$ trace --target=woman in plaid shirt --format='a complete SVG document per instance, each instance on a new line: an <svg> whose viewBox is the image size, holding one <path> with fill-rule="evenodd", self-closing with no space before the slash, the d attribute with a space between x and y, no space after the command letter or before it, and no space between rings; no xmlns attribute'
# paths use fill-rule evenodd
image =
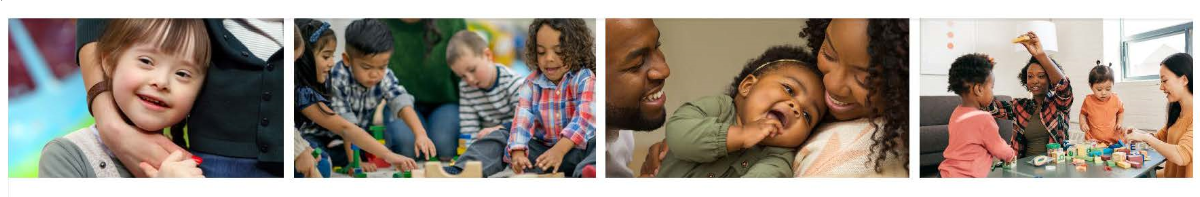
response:
<svg viewBox="0 0 1200 197"><path fill-rule="evenodd" d="M535 19L529 27L529 34L532 38L528 39L526 46L526 57L533 72L525 79L525 87L521 89L520 96L506 152L505 161L509 162L515 172L549 173L562 172L573 177L593 177L595 168L594 83L595 54L592 34L582 19Z"/></svg>
<svg viewBox="0 0 1200 197"><path fill-rule="evenodd" d="M1062 143L1068 138L1069 120L1069 113L1073 100L1072 88L1068 79L1055 61L1049 58L1043 50L1039 39L1035 33L1029 32L1022 36L1028 36L1029 40L1021 41L1032 57L1018 76L1024 87L1033 94L1033 98L1016 98L1009 100L996 100L987 108L995 117L1014 121L1013 126L1014 131L1009 143L1016 152L1019 158L1044 154L1047 152L1045 145L1049 143Z"/></svg>

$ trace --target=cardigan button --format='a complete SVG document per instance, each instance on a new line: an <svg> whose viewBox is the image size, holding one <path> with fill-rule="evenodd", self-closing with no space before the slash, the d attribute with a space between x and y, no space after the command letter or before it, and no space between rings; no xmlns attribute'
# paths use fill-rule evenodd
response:
<svg viewBox="0 0 1200 197"><path fill-rule="evenodd" d="M241 54L243 57L249 57L249 52L247 51L242 51Z"/></svg>
<svg viewBox="0 0 1200 197"><path fill-rule="evenodd" d="M269 125L269 120L267 118L263 118L261 121L261 126L265 126L264 127Z"/></svg>
<svg viewBox="0 0 1200 197"><path fill-rule="evenodd" d="M270 101L270 92L264 92L262 95L262 100L265 101Z"/></svg>
<svg viewBox="0 0 1200 197"><path fill-rule="evenodd" d="M107 164L105 161L102 161L99 163L99 167L102 169L106 168Z"/></svg>

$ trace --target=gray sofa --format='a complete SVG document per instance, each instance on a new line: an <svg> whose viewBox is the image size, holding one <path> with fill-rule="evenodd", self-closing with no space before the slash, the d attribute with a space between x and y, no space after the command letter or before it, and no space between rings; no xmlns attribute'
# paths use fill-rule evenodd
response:
<svg viewBox="0 0 1200 197"><path fill-rule="evenodd" d="M921 96L920 101L920 136L919 141L920 161L919 172L921 177L938 177L938 166L944 159L942 154L948 143L948 126L949 118L955 108L962 103L960 96ZM1007 120L996 119L1000 136L1006 140L1010 138L1012 131L1012 122ZM999 99L1012 99L1008 96L995 96Z"/></svg>

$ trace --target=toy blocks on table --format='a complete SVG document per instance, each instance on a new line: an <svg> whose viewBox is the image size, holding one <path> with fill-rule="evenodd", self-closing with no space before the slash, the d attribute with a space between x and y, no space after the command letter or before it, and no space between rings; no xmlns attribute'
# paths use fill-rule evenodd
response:
<svg viewBox="0 0 1200 197"><path fill-rule="evenodd" d="M1115 152L1111 155L1111 159L1117 162L1122 162L1126 160L1127 158L1127 152ZM1128 151L1127 149L1126 151Z"/></svg>
<svg viewBox="0 0 1200 197"><path fill-rule="evenodd" d="M1127 161L1132 162L1140 162L1138 163L1144 162L1144 155L1138 154L1135 154L1127 156Z"/></svg>
<svg viewBox="0 0 1200 197"><path fill-rule="evenodd" d="M1140 162L1128 162L1132 168L1140 168L1142 167L1142 163Z"/></svg>

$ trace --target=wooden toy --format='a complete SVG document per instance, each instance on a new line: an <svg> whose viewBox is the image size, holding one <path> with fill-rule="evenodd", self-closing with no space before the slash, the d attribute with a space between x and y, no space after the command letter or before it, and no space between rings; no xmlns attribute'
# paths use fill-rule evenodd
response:
<svg viewBox="0 0 1200 197"><path fill-rule="evenodd" d="M1086 171L1087 167L1084 165L1077 165L1076 167L1075 165L1075 169L1078 171L1082 171L1080 172Z"/></svg>
<svg viewBox="0 0 1200 197"><path fill-rule="evenodd" d="M1131 166L1131 164L1125 161L1119 161L1118 163L1117 161L1117 166L1118 166L1125 169L1129 169Z"/></svg>
<svg viewBox="0 0 1200 197"><path fill-rule="evenodd" d="M1144 162L1144 158L1143 155L1134 153L1136 154L1130 155L1127 157L1127 161L1132 162Z"/></svg>
<svg viewBox="0 0 1200 197"><path fill-rule="evenodd" d="M1086 162L1082 159L1073 159L1072 162L1072 164L1077 165L1086 165Z"/></svg>
<svg viewBox="0 0 1200 197"><path fill-rule="evenodd" d="M1116 166L1116 162L1112 160L1107 160L1107 166L1111 167L1115 167Z"/></svg>
<svg viewBox="0 0 1200 197"><path fill-rule="evenodd" d="M1111 155L1111 159L1117 162L1122 162L1126 160L1127 158L1127 152L1115 152ZM1126 151L1128 151L1127 149Z"/></svg>
<svg viewBox="0 0 1200 197"><path fill-rule="evenodd" d="M423 177L430 178L482 178L482 163L478 161L468 161L465 168L457 175L452 175L446 172L443 168L441 162L425 162L424 175ZM415 171L413 174L417 174Z"/></svg>
<svg viewBox="0 0 1200 197"><path fill-rule="evenodd" d="M1140 168L1142 167L1142 163L1140 162L1128 162L1132 168Z"/></svg>

